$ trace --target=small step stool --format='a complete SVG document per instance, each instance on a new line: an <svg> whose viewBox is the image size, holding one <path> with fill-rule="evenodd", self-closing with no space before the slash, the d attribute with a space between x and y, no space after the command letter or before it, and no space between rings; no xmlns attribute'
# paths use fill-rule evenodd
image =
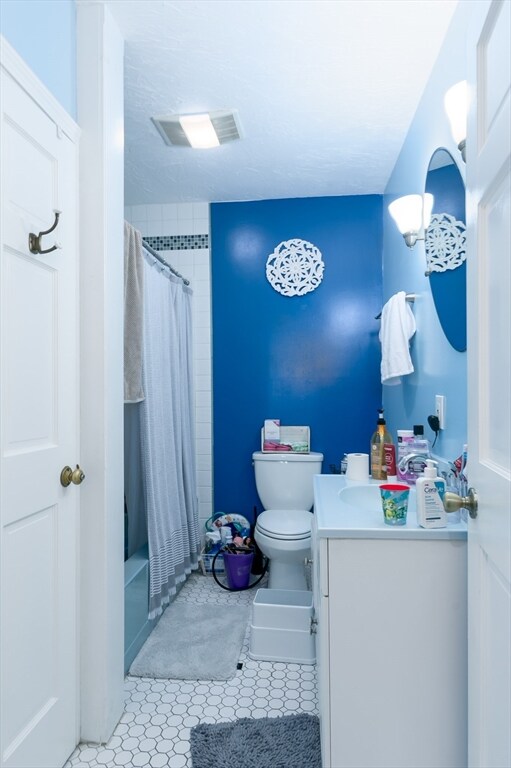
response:
<svg viewBox="0 0 511 768"><path fill-rule="evenodd" d="M279 590L263 588L257 590L253 603L249 655L252 659L304 664L314 664L316 659L315 636L312 631L313 605L312 592L299 590Z"/></svg>

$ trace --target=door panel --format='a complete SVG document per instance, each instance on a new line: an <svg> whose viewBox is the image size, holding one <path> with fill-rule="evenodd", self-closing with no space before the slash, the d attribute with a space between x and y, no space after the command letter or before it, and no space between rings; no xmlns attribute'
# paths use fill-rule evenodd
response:
<svg viewBox="0 0 511 768"><path fill-rule="evenodd" d="M494 706L495 692L504 691L502 676L505 671L502 661L509 657L511 646L511 618L509 586L502 577L501 573L485 558L482 571L483 582L482 593L484 606L483 611L484 618L482 624L483 633L481 645L485 650L481 669L482 687L481 713L484 719L481 723L482 729L481 753L484 757L483 766L496 766L504 768L509 764L509 746L511 715L511 701L509 696L501 696L498 707ZM495 627L501 627L499 631L495 631Z"/></svg>
<svg viewBox="0 0 511 768"><path fill-rule="evenodd" d="M511 379L510 374L511 351L505 346L507 329L511 328L511 304L509 298L509 288L511 284L510 259L499 259L494 256L504 244L509 234L506 228L511 220L511 198L509 168L507 173L489 187L480 205L480 290L482 294L480 304L483 315L480 320L481 326L481 375L483 379L481 388L482 398L480 402L481 413L483 417L480 439L481 459L502 472L511 466L509 431L501 429L503 424L511 424L511 411L508 384Z"/></svg>
<svg viewBox="0 0 511 768"><path fill-rule="evenodd" d="M480 126L480 138L484 142L492 128L497 115L506 99L509 83L506 70L506 61L505 57L507 48L507 63L509 68L509 31L511 27L511 6L509 2L499 3L495 2L492 9L488 15L478 46L478 53L480 57L479 68L479 91L481 95L479 113L481 121Z"/></svg>
<svg viewBox="0 0 511 768"><path fill-rule="evenodd" d="M58 166L55 159L40 142L44 141L46 145L55 138L54 132L55 126L47 126L45 133L50 135L35 137L5 116L3 128L5 142L10 146L10 151L5 159L4 171L6 182L6 187L9 191L9 204L19 212L22 220L27 216L38 225L38 231L47 229L48 201L51 201L56 193ZM20 173L20 169L15 160L23 156L29 173L28 178L34 180L33 184L27 182L27 175ZM37 119L37 107L30 105L30 119Z"/></svg>
<svg viewBox="0 0 511 768"><path fill-rule="evenodd" d="M0 563L1 737L0 766L7 768L54 768L63 764L78 742L77 558L79 487L62 488L59 474L64 465L78 463L78 355L77 146L58 126L58 105L53 118L36 103L37 93L29 96L30 84L21 86L9 72L2 56L1 89L1 232L0 385L1 394L0 449ZM54 209L63 210L59 228L41 241L44 250L59 240L63 248L47 254L32 254L28 247L28 233L49 229L54 220Z"/></svg>
<svg viewBox="0 0 511 768"><path fill-rule="evenodd" d="M34 514L5 528L5 600L4 609L10 620L5 630L3 653L7 659L23 658L23 666L16 663L6 665L4 683L8 691L16 691L16 705L7 707L5 717L5 736L7 744L11 744L23 730L27 723L39 719L44 711L56 701L55 696L51 695L56 677L54 650L58 647L57 628L53 619L57 612L55 583L57 576L55 572L54 553L57 545L57 510L53 507ZM26 554L27 548L32 554L31 568L27 568ZM37 644L33 638L33 626L38 628ZM25 609L28 604L31 608L30 613ZM48 605L48 595L51 601Z"/></svg>
<svg viewBox="0 0 511 768"><path fill-rule="evenodd" d="M58 368L56 341L57 333L56 320L58 316L58 273L54 268L23 256L6 251L4 258L5 283L8 288L5 297L5 343L4 358L6 370L6 387L5 394L9 407L6 417L4 437L4 455L55 446L57 435L55 396L57 389L56 375ZM20 358L20 348L25 351ZM26 317L32 318L28 323Z"/></svg>

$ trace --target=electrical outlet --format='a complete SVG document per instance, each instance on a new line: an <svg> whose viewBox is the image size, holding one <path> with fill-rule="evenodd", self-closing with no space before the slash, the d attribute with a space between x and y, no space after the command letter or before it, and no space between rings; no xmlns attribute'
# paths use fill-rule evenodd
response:
<svg viewBox="0 0 511 768"><path fill-rule="evenodd" d="M445 396L441 395L435 395L435 411L439 421L439 427L441 430L445 429L446 411L446 400Z"/></svg>

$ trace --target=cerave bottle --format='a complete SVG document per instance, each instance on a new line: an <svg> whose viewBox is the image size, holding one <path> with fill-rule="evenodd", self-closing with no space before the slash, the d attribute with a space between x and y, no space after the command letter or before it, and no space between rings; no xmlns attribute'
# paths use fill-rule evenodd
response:
<svg viewBox="0 0 511 768"><path fill-rule="evenodd" d="M424 528L437 528L446 527L447 523L447 516L443 504L443 499L445 492L445 481L441 478L437 476L437 462L427 458L423 476L418 478L416 482L416 495L417 521L419 525Z"/></svg>

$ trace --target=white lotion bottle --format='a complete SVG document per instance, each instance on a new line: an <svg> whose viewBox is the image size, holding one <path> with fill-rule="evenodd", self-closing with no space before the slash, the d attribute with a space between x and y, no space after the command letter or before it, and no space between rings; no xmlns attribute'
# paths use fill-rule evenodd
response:
<svg viewBox="0 0 511 768"><path fill-rule="evenodd" d="M439 528L446 527L447 523L447 514L443 505L443 499L445 492L445 481L441 478L437 476L437 464L434 460L428 459L425 467L423 476L418 478L416 482L416 497L417 519L419 526L426 528Z"/></svg>

